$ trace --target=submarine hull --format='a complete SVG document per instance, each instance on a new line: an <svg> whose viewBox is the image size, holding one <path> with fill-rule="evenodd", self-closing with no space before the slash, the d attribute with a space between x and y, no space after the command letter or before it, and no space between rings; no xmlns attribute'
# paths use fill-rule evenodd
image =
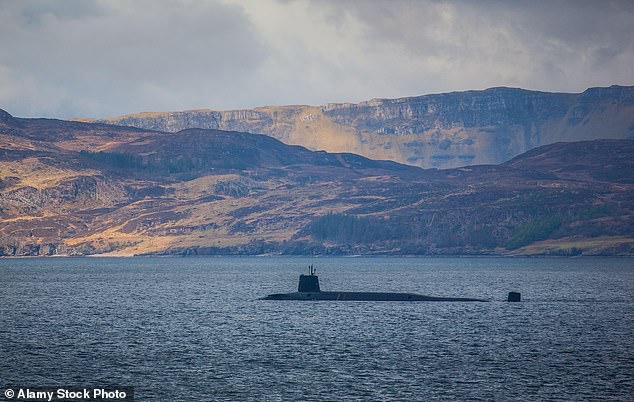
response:
<svg viewBox="0 0 634 402"><path fill-rule="evenodd" d="M348 292L326 291L318 292L300 292L273 294L266 296L261 300L294 300L305 301L314 300L337 301L428 301L461 302L486 302L487 300L468 298L442 297L435 297L409 293L373 292Z"/></svg>

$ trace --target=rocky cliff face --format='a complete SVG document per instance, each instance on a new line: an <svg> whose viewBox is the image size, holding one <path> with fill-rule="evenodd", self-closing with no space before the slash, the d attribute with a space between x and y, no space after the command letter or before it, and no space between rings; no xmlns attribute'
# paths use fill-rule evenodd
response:
<svg viewBox="0 0 634 402"><path fill-rule="evenodd" d="M396 99L377 99L357 104L328 104L318 107L306 106L267 107L250 110L222 111L200 110L179 112L147 113L104 119L97 122L174 132L189 128L219 129L266 134L288 143L331 152L350 152L376 159L389 159L399 162L427 168L448 168L468 165L501 163L536 147L562 141L576 141L606 138L623 139L634 139L634 87L613 86L608 88L591 88L580 94L538 92L512 88L493 88L482 91L457 92Z"/></svg>

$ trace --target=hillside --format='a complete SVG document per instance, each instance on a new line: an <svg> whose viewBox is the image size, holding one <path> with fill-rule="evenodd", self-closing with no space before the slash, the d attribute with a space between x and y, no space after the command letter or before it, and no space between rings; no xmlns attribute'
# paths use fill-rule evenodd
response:
<svg viewBox="0 0 634 402"><path fill-rule="evenodd" d="M0 255L24 255L247 254L480 254L633 255L634 247L634 140L599 140L556 144L540 147L500 165L483 165L443 170L427 170L387 161L374 161L358 155L315 152L299 146L290 146L268 136L206 129L192 129L171 133L109 125L42 119L20 119L0 111Z"/></svg>
<svg viewBox="0 0 634 402"><path fill-rule="evenodd" d="M424 168L447 168L481 164L499 164L536 147L563 141L567 142L600 139L634 139L634 87L613 86L606 88L591 88L579 94L541 92L502 87L478 91L457 92L396 99L376 99L356 104L328 104L320 106L299 106L265 107L248 110L224 111L200 110L176 112L141 113L93 121L173 132L189 128L221 129L266 134L289 144L301 145L313 150L325 150L331 152L349 152L375 159L387 159Z"/></svg>

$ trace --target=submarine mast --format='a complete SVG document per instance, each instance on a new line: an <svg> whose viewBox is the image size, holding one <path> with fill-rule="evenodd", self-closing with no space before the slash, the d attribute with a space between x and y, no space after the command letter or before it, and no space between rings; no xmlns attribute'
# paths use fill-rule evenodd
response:
<svg viewBox="0 0 634 402"><path fill-rule="evenodd" d="M316 276L316 271L312 263L309 267L309 275L300 274L298 288L298 292L320 292L319 280L317 274Z"/></svg>

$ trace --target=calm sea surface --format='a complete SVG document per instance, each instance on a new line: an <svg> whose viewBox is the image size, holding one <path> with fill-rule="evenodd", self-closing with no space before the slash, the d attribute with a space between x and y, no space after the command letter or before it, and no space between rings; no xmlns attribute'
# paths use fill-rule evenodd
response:
<svg viewBox="0 0 634 402"><path fill-rule="evenodd" d="M559 259L425 258L252 258L149 258L127 259L86 258L0 259L0 386L134 386L136 400L461 400L634 400L634 259L601 258ZM267 294L296 291L298 277L310 262L316 265L323 290L398 291L440 296L480 297L490 299L490 303L408 302L326 302L258 301ZM521 291L523 303L503 303L508 291Z"/></svg>

